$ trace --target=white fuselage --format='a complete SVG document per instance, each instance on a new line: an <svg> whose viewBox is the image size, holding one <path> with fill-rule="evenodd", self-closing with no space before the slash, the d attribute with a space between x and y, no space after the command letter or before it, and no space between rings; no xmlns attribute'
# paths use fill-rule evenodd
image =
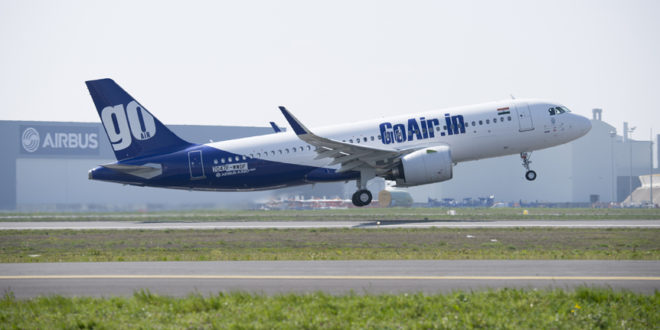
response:
<svg viewBox="0 0 660 330"><path fill-rule="evenodd" d="M526 152L542 149L566 143L582 136L588 132L591 126L587 118L568 112L551 115L548 110L561 105L537 100L525 100L521 99L487 103L469 106L458 107L346 124L315 128L312 130L318 135L337 141L376 148L396 151L446 145L450 147L454 163ZM304 142L291 131L281 133L210 143L207 146L241 155L278 162L317 167L338 168L339 165L330 166L331 159L315 159L316 154L313 147ZM429 132L408 135L402 142L383 143L380 125L386 123L407 125L410 119L417 121L419 127L423 120L437 119L436 125L427 128L435 130L433 134ZM464 123L464 133L448 135L445 114L452 116L461 115Z"/></svg>

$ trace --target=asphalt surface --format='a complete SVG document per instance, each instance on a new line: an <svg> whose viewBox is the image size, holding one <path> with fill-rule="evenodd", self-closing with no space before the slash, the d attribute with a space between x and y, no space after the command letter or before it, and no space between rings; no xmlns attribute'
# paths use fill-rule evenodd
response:
<svg viewBox="0 0 660 330"><path fill-rule="evenodd" d="M329 221L233 221L211 222L188 222L110 221L32 222L0 222L0 230L39 230L72 229L76 230L93 229L112 229L121 230L130 229L153 230L176 229L271 229L276 228L280 229L301 228L428 228L433 227L456 228L498 228L531 227L582 228L660 228L660 220L394 220L372 221Z"/></svg>
<svg viewBox="0 0 660 330"><path fill-rule="evenodd" d="M660 261L596 261L574 260L569 261L545 260L466 260L446 261L426 260L414 261L404 260L391 261L380 260L376 261L241 261L209 262L149 262L0 264L0 289L4 292L13 292L17 299L56 294L68 296L126 296L143 289L147 289L154 293L171 296L202 295L239 291L268 294L287 293L299 293L321 291L332 294L357 293L434 293L461 290L467 291L502 288L557 288L570 289L580 286L613 288L645 293L652 293L660 289Z"/></svg>

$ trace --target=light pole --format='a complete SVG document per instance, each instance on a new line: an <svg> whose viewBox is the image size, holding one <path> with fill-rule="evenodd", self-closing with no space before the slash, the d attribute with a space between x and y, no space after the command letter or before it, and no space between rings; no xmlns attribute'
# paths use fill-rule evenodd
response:
<svg viewBox="0 0 660 330"><path fill-rule="evenodd" d="M630 151L630 166L629 171L630 169L629 185L630 201L630 205L634 204L633 203L632 184L633 171L632 168L633 160L632 139L632 134L634 131L636 127L632 127L628 129L628 135L629 133L628 139Z"/></svg>
<svg viewBox="0 0 660 330"><path fill-rule="evenodd" d="M609 134L611 138L611 179L612 183L611 196L611 203L616 202L615 198L616 194L616 187L615 164L614 151L613 144L616 137L616 132L614 131L610 131Z"/></svg>

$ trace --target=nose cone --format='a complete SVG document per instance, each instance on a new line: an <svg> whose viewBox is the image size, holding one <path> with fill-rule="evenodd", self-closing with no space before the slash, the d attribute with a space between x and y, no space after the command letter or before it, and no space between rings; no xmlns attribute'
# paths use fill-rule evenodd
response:
<svg viewBox="0 0 660 330"><path fill-rule="evenodd" d="M592 126L591 121L587 118L582 116L576 115L575 122L575 129L578 134L577 138L585 135L591 130Z"/></svg>

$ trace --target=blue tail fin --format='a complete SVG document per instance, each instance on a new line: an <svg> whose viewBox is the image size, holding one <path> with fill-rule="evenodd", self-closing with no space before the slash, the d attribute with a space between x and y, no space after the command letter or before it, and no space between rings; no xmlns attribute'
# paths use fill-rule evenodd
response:
<svg viewBox="0 0 660 330"><path fill-rule="evenodd" d="M101 80L85 81L98 112L117 159L120 161L126 159L162 153L166 153L185 148L192 145L178 137L111 79L99 79Z"/></svg>

